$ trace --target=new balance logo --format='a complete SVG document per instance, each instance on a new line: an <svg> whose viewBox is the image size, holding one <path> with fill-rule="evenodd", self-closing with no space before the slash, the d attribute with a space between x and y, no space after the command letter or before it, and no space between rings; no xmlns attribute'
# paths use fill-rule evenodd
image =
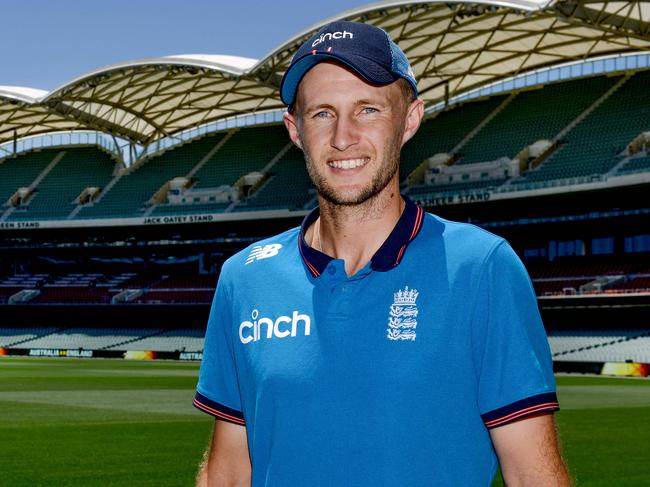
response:
<svg viewBox="0 0 650 487"><path fill-rule="evenodd" d="M312 47L315 47L321 43L333 39L343 39L348 38L353 39L353 33L345 31L342 32L338 31L339 32L327 33L323 33L312 43Z"/></svg>
<svg viewBox="0 0 650 487"><path fill-rule="evenodd" d="M244 321L240 324L239 331L239 338L241 343L245 344L258 341L264 339L296 337L301 329L304 336L310 336L311 319L309 315L301 314L297 311L293 311L292 316L280 316L274 319L266 317L259 317L259 311L255 308L252 313L252 321Z"/></svg>
<svg viewBox="0 0 650 487"><path fill-rule="evenodd" d="M247 265L254 261L269 258L278 255L279 251L283 246L280 244L267 244L269 245L260 246L258 245L253 247L245 263Z"/></svg>

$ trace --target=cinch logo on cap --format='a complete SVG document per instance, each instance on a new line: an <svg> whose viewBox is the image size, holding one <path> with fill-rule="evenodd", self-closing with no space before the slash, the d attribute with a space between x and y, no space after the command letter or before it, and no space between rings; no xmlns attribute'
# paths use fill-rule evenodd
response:
<svg viewBox="0 0 650 487"><path fill-rule="evenodd" d="M333 39L343 39L348 38L353 39L353 35L351 32L345 31L339 31L331 33L323 33L312 43L312 47L314 47L325 41Z"/></svg>

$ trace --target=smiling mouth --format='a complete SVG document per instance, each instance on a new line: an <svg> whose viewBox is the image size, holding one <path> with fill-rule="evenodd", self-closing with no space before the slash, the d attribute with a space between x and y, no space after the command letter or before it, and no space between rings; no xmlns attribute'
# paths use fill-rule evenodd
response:
<svg viewBox="0 0 650 487"><path fill-rule="evenodd" d="M339 169L355 169L363 166L369 162L369 158L358 158L354 159L350 159L336 160L328 161L328 166Z"/></svg>

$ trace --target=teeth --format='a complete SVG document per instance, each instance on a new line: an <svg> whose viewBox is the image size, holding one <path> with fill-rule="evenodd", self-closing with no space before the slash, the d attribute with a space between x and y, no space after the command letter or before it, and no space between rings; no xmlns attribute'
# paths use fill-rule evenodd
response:
<svg viewBox="0 0 650 487"><path fill-rule="evenodd" d="M362 166L366 164L368 160L365 158L360 158L358 159L351 159L332 161L328 162L328 166L340 169L353 169Z"/></svg>

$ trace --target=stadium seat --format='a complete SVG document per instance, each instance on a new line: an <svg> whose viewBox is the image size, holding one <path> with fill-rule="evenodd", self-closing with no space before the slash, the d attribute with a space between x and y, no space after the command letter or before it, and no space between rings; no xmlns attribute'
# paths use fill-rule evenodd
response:
<svg viewBox="0 0 650 487"><path fill-rule="evenodd" d="M78 204L74 201L86 187L103 187L110 181L115 163L109 154L95 147L68 147L59 150L58 154L63 154L61 158L36 187L36 194L29 200L27 208L14 211L9 217L9 221L30 220L65 219ZM41 159L44 155L36 153L37 159ZM48 150L48 155L52 154L54 150Z"/></svg>
<svg viewBox="0 0 650 487"><path fill-rule="evenodd" d="M622 158L622 153L628 142L641 132L650 128L650 122L647 116L647 108L650 103L650 93L647 89L650 78L650 72L640 72L635 74L566 135L566 139L558 150L538 168L525 174L520 180L514 181L514 185L524 185L531 182L546 182L556 179L581 178L600 176L611 170ZM620 77L613 77L612 82L620 80Z"/></svg>

